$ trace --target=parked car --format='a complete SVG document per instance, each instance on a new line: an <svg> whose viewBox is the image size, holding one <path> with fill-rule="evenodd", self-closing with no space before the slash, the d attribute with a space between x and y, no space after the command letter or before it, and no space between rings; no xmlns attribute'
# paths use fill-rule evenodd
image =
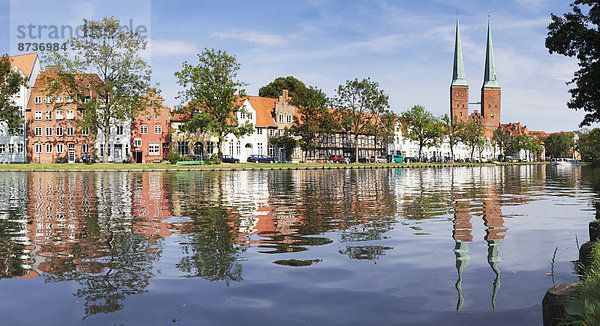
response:
<svg viewBox="0 0 600 326"><path fill-rule="evenodd" d="M371 156L370 160L368 160L372 163L387 163L387 159L385 157L381 156Z"/></svg>
<svg viewBox="0 0 600 326"><path fill-rule="evenodd" d="M346 162L345 158L341 157L337 155L330 155L329 160L327 160L331 163L344 163Z"/></svg>
<svg viewBox="0 0 600 326"><path fill-rule="evenodd" d="M240 163L240 160L229 155L222 155L221 158L220 158L223 163Z"/></svg>
<svg viewBox="0 0 600 326"><path fill-rule="evenodd" d="M402 163L404 162L404 158L400 155L388 155L387 158L387 162L390 163Z"/></svg>
<svg viewBox="0 0 600 326"><path fill-rule="evenodd" d="M274 163L275 161L275 159L267 156L265 155L251 155L247 158L247 162L260 163Z"/></svg>
<svg viewBox="0 0 600 326"><path fill-rule="evenodd" d="M361 163L366 163L368 162L367 158L360 156L359 155L358 162Z"/></svg>

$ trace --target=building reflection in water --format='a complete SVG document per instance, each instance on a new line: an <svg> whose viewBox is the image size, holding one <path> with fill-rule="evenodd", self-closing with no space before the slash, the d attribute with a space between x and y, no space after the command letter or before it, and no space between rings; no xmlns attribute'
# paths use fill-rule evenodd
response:
<svg viewBox="0 0 600 326"><path fill-rule="evenodd" d="M488 263L494 275L491 299L493 309L500 286L500 248L506 232L501 206L520 205L533 198L524 195L544 186L545 169L488 168L340 170L258 171L150 173L99 172L93 173L40 172L5 174L0 178L0 188L9 190L0 193L0 277L34 277L42 275L52 282L70 281L77 283L75 296L84 302L86 316L122 310L127 296L145 292L154 275L153 264L161 257L166 237L176 237L180 252L173 269L185 277L195 277L227 285L243 280L243 252L252 249L261 254L274 254L273 262L282 265L306 266L318 263L328 257L309 257L304 261L297 261L278 254L306 251L315 246L338 243L334 255L377 263L394 249L386 241L393 229L406 225L414 229L416 236L428 235L416 226L424 219L452 220L455 260L458 277L455 286L458 294L457 311L465 302L462 290L464 272L471 262L469 243L473 242L473 225L484 224Z"/></svg>

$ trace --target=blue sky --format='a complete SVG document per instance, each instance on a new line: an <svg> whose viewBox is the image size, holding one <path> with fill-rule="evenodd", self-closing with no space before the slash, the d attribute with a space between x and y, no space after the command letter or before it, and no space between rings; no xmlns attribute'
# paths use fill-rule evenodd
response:
<svg viewBox="0 0 600 326"><path fill-rule="evenodd" d="M451 80L456 13L459 13L466 74L472 102L478 101L483 77L487 21L490 13L498 81L502 88L502 123L521 121L532 130L559 131L576 129L584 114L565 108L569 97L567 84L577 67L575 59L549 54L544 45L551 12L564 13L569 9L568 1L520 0L488 1L435 0L409 1L340 1L316 0L294 1L160 1L140 0L126 1L104 0L89 2L82 1L0 0L0 27L11 32L0 34L0 52L16 52L15 26L32 22L36 24L76 24L81 18L114 15L124 20L131 19L148 27L152 46L151 57L154 81L159 84L168 105L179 104L175 97L179 88L172 73L181 69L182 61L197 62L196 54L207 48L223 49L236 56L241 65L239 78L248 84L246 93L256 96L259 88L279 76L293 75L307 84L317 86L333 96L335 87L349 79L371 77L390 95L392 110L401 113L417 103L437 115L449 112L449 85Z"/></svg>

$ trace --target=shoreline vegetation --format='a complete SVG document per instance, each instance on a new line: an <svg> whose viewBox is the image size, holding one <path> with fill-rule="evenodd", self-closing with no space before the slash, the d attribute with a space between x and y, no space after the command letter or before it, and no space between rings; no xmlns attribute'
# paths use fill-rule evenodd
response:
<svg viewBox="0 0 600 326"><path fill-rule="evenodd" d="M514 165L550 164L550 162L497 162L493 163L359 163L347 164L325 163L236 163L233 164L226 163L211 165L186 165L184 166L167 163L147 163L125 164L116 163L70 164L66 163L60 164L0 164L0 172L35 171L192 171L196 170L207 171L267 170L293 170L316 169L367 169L390 168L438 167L449 167L468 166L475 167L479 166Z"/></svg>

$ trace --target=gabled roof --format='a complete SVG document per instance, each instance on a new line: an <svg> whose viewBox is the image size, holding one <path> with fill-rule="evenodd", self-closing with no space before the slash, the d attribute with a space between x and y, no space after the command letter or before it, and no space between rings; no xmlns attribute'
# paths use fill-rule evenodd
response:
<svg viewBox="0 0 600 326"><path fill-rule="evenodd" d="M277 101L277 99L256 96L247 96L247 99L256 112L256 127L277 127L277 125L271 113L272 113L274 106Z"/></svg>
<svg viewBox="0 0 600 326"><path fill-rule="evenodd" d="M17 67L23 74L25 76L28 78L30 77L33 70L34 65L37 59L37 53L29 53L31 54L26 54L8 57L11 63L11 68Z"/></svg>

